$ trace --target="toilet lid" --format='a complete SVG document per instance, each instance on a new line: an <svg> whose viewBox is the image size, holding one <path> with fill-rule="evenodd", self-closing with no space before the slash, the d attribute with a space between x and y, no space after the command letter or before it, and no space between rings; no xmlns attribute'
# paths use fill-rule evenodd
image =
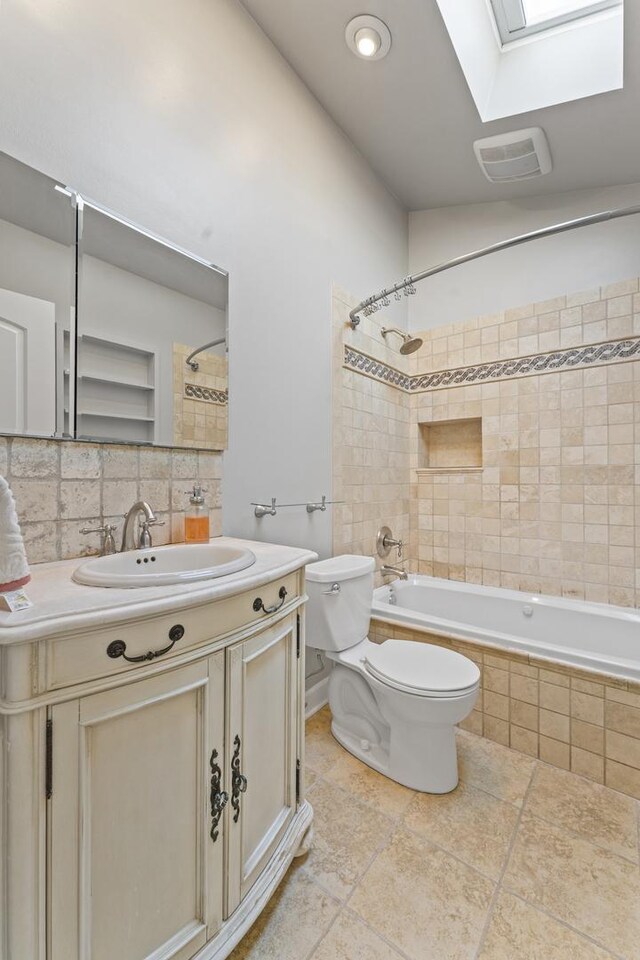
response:
<svg viewBox="0 0 640 960"><path fill-rule="evenodd" d="M475 663L461 654L446 648L420 642L390 639L381 644L370 646L364 659L365 665L369 672L383 683L412 694L428 696L459 696L479 683L480 671Z"/></svg>

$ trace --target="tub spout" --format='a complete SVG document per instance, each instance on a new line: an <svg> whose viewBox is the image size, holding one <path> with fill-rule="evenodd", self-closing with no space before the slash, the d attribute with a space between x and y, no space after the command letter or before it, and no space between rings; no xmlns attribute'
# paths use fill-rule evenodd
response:
<svg viewBox="0 0 640 960"><path fill-rule="evenodd" d="M408 575L407 571L401 568L393 567L394 566L383 565L380 572L384 576L396 576L403 580L408 580Z"/></svg>

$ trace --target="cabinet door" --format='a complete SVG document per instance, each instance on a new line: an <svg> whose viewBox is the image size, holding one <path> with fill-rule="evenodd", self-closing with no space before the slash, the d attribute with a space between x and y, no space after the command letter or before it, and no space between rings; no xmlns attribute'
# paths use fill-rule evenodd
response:
<svg viewBox="0 0 640 960"><path fill-rule="evenodd" d="M297 670L297 619L292 616L275 626L227 650L227 693L228 699L227 754L231 775L231 801L228 807L228 885L227 916L231 914L263 870L291 821L296 809L296 763L298 695Z"/></svg>
<svg viewBox="0 0 640 960"><path fill-rule="evenodd" d="M216 772L216 760L224 758L224 651L198 662L53 708L53 791L50 806L49 936L51 960L185 960L193 955L220 926L222 916L223 840L220 823L216 841L212 840L212 777Z"/></svg>

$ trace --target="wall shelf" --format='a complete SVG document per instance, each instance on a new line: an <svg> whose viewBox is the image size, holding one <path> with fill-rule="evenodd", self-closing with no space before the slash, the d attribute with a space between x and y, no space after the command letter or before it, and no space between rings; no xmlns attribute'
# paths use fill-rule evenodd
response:
<svg viewBox="0 0 640 960"><path fill-rule="evenodd" d="M438 473L463 472L475 472L482 469L483 463L482 438L482 418L465 418L463 419L422 422L418 424L420 435L418 465L418 472Z"/></svg>

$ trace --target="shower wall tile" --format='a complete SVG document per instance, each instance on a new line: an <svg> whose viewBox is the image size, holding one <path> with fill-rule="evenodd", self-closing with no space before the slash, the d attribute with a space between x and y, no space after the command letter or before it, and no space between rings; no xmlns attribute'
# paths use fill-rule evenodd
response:
<svg viewBox="0 0 640 960"><path fill-rule="evenodd" d="M199 478L207 489L206 500L210 508L211 536L219 536L222 530L221 501L222 453L165 448L93 444L62 441L0 437L0 474L8 480L14 495L29 562L36 563L91 555L99 552L100 540L99 535L80 535L80 527L95 527L107 522L116 524L121 535L124 514L137 499L146 499L164 525L154 527L153 536L156 545L184 540L184 513L189 501L184 490Z"/></svg>
<svg viewBox="0 0 640 960"><path fill-rule="evenodd" d="M402 563L410 567L416 563L415 545L410 535L410 398L406 393L389 384L343 368L344 346L353 343L368 356L408 373L408 357L401 356L397 348L397 338L391 337L388 344L380 333L385 321L364 317L355 333L348 324L348 312L356 303L336 289L333 300L333 499L341 502L333 510L333 552L376 556L376 534L381 525L386 524L405 545ZM377 559L379 568L384 562L396 565L397 557L394 549L385 561Z"/></svg>

